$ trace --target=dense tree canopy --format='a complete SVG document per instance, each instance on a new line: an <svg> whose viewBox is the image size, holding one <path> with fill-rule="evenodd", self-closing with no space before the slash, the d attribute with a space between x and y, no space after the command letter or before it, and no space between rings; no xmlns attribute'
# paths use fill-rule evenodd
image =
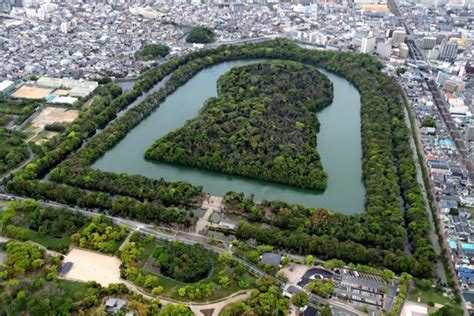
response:
<svg viewBox="0 0 474 316"><path fill-rule="evenodd" d="M210 29L206 27L201 26L197 26L190 29L186 37L186 42L191 43L203 43L201 44L211 43L215 41L215 36L214 32Z"/></svg>
<svg viewBox="0 0 474 316"><path fill-rule="evenodd" d="M6 259L5 265L0 271L0 280L5 280L5 279L24 275L29 272L39 269L44 266L46 257L44 250L41 249L34 245L15 241L11 241L6 244L7 261Z"/></svg>
<svg viewBox="0 0 474 316"><path fill-rule="evenodd" d="M170 49L167 45L159 44L148 44L143 47L137 54L137 58L141 59L150 60L157 59L163 57L164 57L169 54L170 50Z"/></svg>
<svg viewBox="0 0 474 316"><path fill-rule="evenodd" d="M270 315L281 316L289 314L289 307L288 309L289 302L287 298L283 297L281 288L276 285L272 279L265 277L257 280L257 286L258 290L253 291L249 300L239 301L228 305L221 311L221 315L226 316L248 315L249 314L259 316Z"/></svg>
<svg viewBox="0 0 474 316"><path fill-rule="evenodd" d="M31 229L40 233L40 234L55 237L61 237L68 236L76 232L85 225L87 219L80 214L75 214L68 211L54 208L46 208L38 201L31 199L26 199L21 201L13 201L8 204L8 206L0 218L0 227L10 224L13 217L15 217L17 222L19 217L23 217L24 225Z"/></svg>
<svg viewBox="0 0 474 316"><path fill-rule="evenodd" d="M200 246L196 245L188 245L180 242L176 242L167 247L158 247L152 255L156 258L155 265L159 267L162 274L170 277L179 281L190 283L199 281L207 276L212 266L211 261L209 257L209 253Z"/></svg>
<svg viewBox="0 0 474 316"><path fill-rule="evenodd" d="M29 156L27 148L25 143L23 139L19 134L12 132L0 127L0 174L2 174L6 171L13 168L19 164Z"/></svg>
<svg viewBox="0 0 474 316"><path fill-rule="evenodd" d="M145 154L145 158L199 167L215 171L246 176L316 190L325 190L327 183L327 175L323 170L319 155L316 150L316 136L319 126L315 111L329 104L332 98L332 85L328 78L312 67L292 62L267 62L235 68L220 78L218 83L219 97L209 99L197 118L190 121L183 127L158 140Z"/></svg>
<svg viewBox="0 0 474 316"><path fill-rule="evenodd" d="M71 236L72 240L78 243L79 246L107 253L114 253L118 248L127 235L127 231L125 226L115 227L108 218L101 216L97 216L92 219L89 225L88 225L78 233Z"/></svg>

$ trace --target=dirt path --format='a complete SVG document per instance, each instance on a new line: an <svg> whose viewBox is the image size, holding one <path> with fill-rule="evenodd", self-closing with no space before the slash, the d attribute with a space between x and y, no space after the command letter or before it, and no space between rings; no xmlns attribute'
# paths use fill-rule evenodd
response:
<svg viewBox="0 0 474 316"><path fill-rule="evenodd" d="M119 251L122 251L124 247L129 241L130 238L133 233L132 231L130 232L129 233L126 238L122 243L119 248Z"/></svg>
<svg viewBox="0 0 474 316"><path fill-rule="evenodd" d="M188 303L169 300L165 298L158 297L161 303L165 305L170 304L181 304L189 307L197 316L201 316L205 315L201 310L213 310L212 315L215 316L219 315L220 311L227 305L234 303L241 300L245 300L249 298L252 291L248 289L248 291L236 293L218 302L206 304L207 303ZM126 280L121 279L121 282L125 284L129 289L144 296L146 298L151 300L157 297L155 297L150 295L141 290L141 289L132 283Z"/></svg>
<svg viewBox="0 0 474 316"><path fill-rule="evenodd" d="M251 291L248 291L244 293L240 293L233 296L231 296L224 300L216 303L210 304L198 304L200 305L194 304L188 305L191 309L197 316L201 316L206 315L200 311L203 310L209 310L213 309L212 315L215 316L219 315L220 312L225 306L238 301L243 300L250 298L250 295Z"/></svg>

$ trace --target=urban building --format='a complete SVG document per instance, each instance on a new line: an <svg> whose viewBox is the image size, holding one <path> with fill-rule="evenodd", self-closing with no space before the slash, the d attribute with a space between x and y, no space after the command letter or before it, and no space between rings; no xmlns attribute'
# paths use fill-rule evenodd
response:
<svg viewBox="0 0 474 316"><path fill-rule="evenodd" d="M390 41L383 41L385 42L381 42L377 43L377 48L376 52L380 57L385 59L390 58L392 47L392 45Z"/></svg>
<svg viewBox="0 0 474 316"><path fill-rule="evenodd" d="M0 0L0 13L10 13L13 7L16 6L20 6L22 5L22 1L20 0Z"/></svg>
<svg viewBox="0 0 474 316"><path fill-rule="evenodd" d="M395 45L399 45L400 43L404 43L406 36L406 32L403 28L399 28L395 30L394 31L392 35L392 44Z"/></svg>
<svg viewBox="0 0 474 316"><path fill-rule="evenodd" d="M408 45L404 43L400 43L399 50L399 54L401 58L407 58L409 54L409 49Z"/></svg>
<svg viewBox="0 0 474 316"><path fill-rule="evenodd" d="M438 59L444 61L454 61L456 58L458 50L458 43L456 42L452 42L446 41L441 45L440 49Z"/></svg>
<svg viewBox="0 0 474 316"><path fill-rule="evenodd" d="M436 41L437 41L436 37L429 36L431 37L424 37L422 43L421 48L426 49L433 49L436 45Z"/></svg>
<svg viewBox="0 0 474 316"><path fill-rule="evenodd" d="M376 37L372 35L369 35L369 36L362 38L361 45L361 53L371 53L376 50L375 49Z"/></svg>
<svg viewBox="0 0 474 316"><path fill-rule="evenodd" d="M7 80L3 80L5 81L0 82L0 98L2 98L8 96L14 90L15 84L13 81Z"/></svg>

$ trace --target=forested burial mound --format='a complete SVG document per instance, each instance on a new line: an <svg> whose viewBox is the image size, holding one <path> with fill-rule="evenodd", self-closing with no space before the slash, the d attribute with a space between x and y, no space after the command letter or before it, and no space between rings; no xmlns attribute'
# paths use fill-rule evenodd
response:
<svg viewBox="0 0 474 316"><path fill-rule="evenodd" d="M331 103L333 95L333 87L331 81L314 67L295 62L271 61L234 68L218 79L218 97L209 98L196 118L189 121L182 127L157 140L144 154L147 159L201 168L214 171L285 184L307 189L322 191L326 188L328 175L324 170L316 147L319 128L316 112Z"/></svg>

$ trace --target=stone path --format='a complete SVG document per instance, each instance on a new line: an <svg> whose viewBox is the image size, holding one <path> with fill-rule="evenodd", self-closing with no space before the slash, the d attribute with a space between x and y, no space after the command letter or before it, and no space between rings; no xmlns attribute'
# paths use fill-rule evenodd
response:
<svg viewBox="0 0 474 316"><path fill-rule="evenodd" d="M222 206L223 197L208 195L208 198L204 200L202 204L202 208L206 210L205 214L197 221L195 229L195 233L200 233L204 232L206 228L209 224L209 219L213 212L216 211L221 210Z"/></svg>

